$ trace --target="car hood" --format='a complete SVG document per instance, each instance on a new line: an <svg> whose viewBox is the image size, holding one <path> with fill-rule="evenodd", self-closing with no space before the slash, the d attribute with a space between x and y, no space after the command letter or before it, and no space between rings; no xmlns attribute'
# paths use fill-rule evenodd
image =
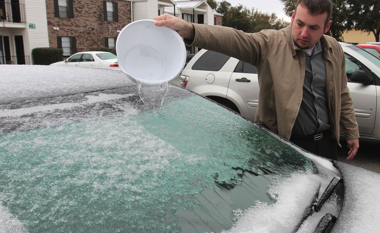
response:
<svg viewBox="0 0 380 233"><path fill-rule="evenodd" d="M139 232L159 231L164 232L182 231L187 232L220 232L229 228L233 233L255 228L256 232L293 232L298 229L310 232L320 220L319 213L303 221L304 210L308 208L316 195L320 196L333 177L341 177L330 161L308 154L272 133L197 95L175 86L170 86L163 105L159 110L145 110L136 86L124 74L116 71L44 66L4 66L0 86L0 141L0 214L11 223L20 220L18 225L8 229L25 228L32 232L65 231L116 232L120 231ZM334 196L321 210L336 215L340 210L340 204ZM246 216L254 216L248 219L249 226L239 223Z"/></svg>
<svg viewBox="0 0 380 233"><path fill-rule="evenodd" d="M380 184L380 174L368 170L353 166L340 162L335 162L336 165L342 173L345 190L344 200L342 209L338 219L332 231L332 232L337 233L346 232L344 233L373 232L379 232L380 228L380 206L379 202Z"/></svg>

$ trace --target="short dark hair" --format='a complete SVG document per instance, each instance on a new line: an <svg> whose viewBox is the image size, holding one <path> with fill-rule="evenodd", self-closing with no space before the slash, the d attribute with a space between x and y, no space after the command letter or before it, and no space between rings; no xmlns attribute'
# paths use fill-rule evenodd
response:
<svg viewBox="0 0 380 233"><path fill-rule="evenodd" d="M326 12L327 13L327 17L325 23L325 27L330 20L332 14L332 10L333 6L331 0L298 0L297 4L296 5L295 13L296 13L298 5L301 5L307 8L312 15L317 15L322 14Z"/></svg>

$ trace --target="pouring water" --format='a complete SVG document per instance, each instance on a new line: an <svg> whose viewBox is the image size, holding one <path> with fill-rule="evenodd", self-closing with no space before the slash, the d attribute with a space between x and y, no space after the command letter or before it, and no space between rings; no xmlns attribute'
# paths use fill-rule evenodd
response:
<svg viewBox="0 0 380 233"><path fill-rule="evenodd" d="M122 29L117 39L116 48L119 66L126 75L137 83L138 91L140 97L144 104L146 109L152 109L161 107L169 86L168 82L177 77L184 67L186 59L186 50L184 42L177 32L167 27L158 27L154 24L154 20L144 19L146 20L139 20L129 24Z"/></svg>
<svg viewBox="0 0 380 233"><path fill-rule="evenodd" d="M150 110L156 109L161 107L164 101L164 98L168 90L169 86L167 82L166 83L158 84L149 84L138 81L137 84L138 89L138 93L145 106L145 109Z"/></svg>

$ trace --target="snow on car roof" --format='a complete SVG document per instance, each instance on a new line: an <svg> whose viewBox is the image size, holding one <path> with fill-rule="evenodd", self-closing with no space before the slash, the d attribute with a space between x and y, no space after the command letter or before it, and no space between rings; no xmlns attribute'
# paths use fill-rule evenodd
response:
<svg viewBox="0 0 380 233"><path fill-rule="evenodd" d="M0 88L0 103L6 103L28 99L35 98L49 97L86 92L119 87L135 85L130 80L127 75L120 71L71 67L48 66L26 65L21 66L9 65L1 65Z"/></svg>

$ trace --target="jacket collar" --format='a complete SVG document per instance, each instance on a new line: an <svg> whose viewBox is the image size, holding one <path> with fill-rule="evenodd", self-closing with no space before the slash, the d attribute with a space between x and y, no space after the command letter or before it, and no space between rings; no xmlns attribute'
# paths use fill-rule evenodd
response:
<svg viewBox="0 0 380 233"><path fill-rule="evenodd" d="M292 50L292 55L295 56L296 56L297 50L303 50L296 46L295 44L292 35L292 28L291 22L286 28L282 29L283 33L284 33L286 38L289 45ZM326 58L330 58L330 53L326 52L329 51L332 53L332 47L330 42L326 39L326 35L322 35L321 40L320 38L323 53Z"/></svg>

